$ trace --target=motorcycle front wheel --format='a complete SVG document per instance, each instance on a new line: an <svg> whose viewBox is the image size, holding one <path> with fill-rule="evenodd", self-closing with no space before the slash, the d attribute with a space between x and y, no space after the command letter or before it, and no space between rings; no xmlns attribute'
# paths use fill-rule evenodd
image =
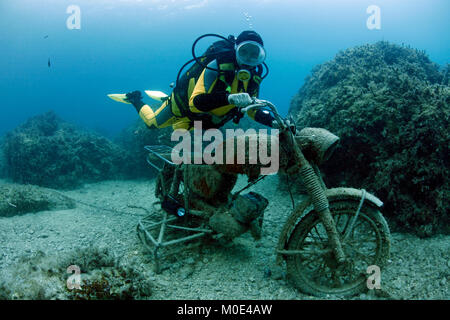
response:
<svg viewBox="0 0 450 320"><path fill-rule="evenodd" d="M346 259L345 263L338 264L330 247L325 229L316 211L312 210L303 217L293 231L287 245L287 251L285 256L288 277L292 284L302 292L317 296L336 295L345 296L354 295L367 290L368 267L375 265L381 269L386 263L389 256L390 244L390 234L388 226L384 218L378 210L367 205L362 207L352 229L348 233L348 229L352 225L351 221L357 211L359 204L359 199L330 201L330 210L339 232ZM347 232L347 238L343 238Z"/></svg>

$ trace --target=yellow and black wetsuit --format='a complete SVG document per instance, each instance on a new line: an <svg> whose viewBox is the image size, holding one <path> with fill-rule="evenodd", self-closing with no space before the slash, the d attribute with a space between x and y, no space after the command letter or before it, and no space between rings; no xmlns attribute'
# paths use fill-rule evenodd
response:
<svg viewBox="0 0 450 320"><path fill-rule="evenodd" d="M228 95L234 93L246 92L253 97L257 97L259 92L259 86L261 81L260 72L252 72L251 77L245 81L238 80L235 71L236 66L232 63L224 63L219 66L215 59L207 65L213 69L219 69L225 72L220 74L217 71L205 68L200 75L198 79L190 78L188 83L187 88L175 88L170 98L166 101L155 111L149 106L142 103L135 106L140 116L149 128L163 128L171 125L174 129L192 129L194 121L199 120L203 122L203 129L222 126L226 121L231 119L231 115L236 111L236 107L228 103ZM255 120L255 112L251 111L248 115Z"/></svg>

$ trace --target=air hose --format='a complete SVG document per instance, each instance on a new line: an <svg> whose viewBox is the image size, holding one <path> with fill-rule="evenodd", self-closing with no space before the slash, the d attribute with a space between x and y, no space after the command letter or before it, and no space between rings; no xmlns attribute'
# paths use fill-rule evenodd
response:
<svg viewBox="0 0 450 320"><path fill-rule="evenodd" d="M218 34L203 34L196 39L193 44L191 50L193 58L186 62L179 70L176 80L176 85L178 86L179 81L181 74L185 67L195 61L197 63L204 68L215 71L221 73L223 72L223 70L209 67L209 66L203 64L200 59L215 55L213 54L207 55L203 55L199 57L196 56L195 49L198 42L202 39L206 37L216 37L224 40L228 42L233 45L233 49L229 51L234 51L235 37L231 35L227 38ZM269 69L266 63L264 62L261 64L265 67L266 71L264 75L260 77L262 79L266 78L269 73Z"/></svg>

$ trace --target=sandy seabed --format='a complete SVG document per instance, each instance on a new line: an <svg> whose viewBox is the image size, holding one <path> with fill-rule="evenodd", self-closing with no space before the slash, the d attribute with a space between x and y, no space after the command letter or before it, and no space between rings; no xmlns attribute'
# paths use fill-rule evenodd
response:
<svg viewBox="0 0 450 320"><path fill-rule="evenodd" d="M48 211L0 218L0 282L6 280L13 284L15 279L9 279L12 270L20 259L40 251L49 256L57 256L78 248L93 247L108 248L116 257L138 269L152 282L152 293L150 299L318 299L299 292L287 282L283 268L277 268L275 264L275 249L281 229L292 208L289 195L275 190L279 179L272 175L250 189L265 196L270 202L265 214L262 239L256 242L249 234L245 234L225 246L212 242L205 243L197 249L186 251L169 261L160 275L153 271L152 257L144 250L137 236L136 229L138 220L147 214L137 207L151 208L154 201L154 181L108 181L85 185L80 189L60 192L79 202L74 210ZM390 260L381 277L382 295L365 293L351 299L450 299L450 236L438 235L424 240L409 234L393 233ZM246 185L245 179L239 179L235 190ZM86 203L114 210L108 211L86 205ZM27 274L22 274L22 281L27 281ZM328 299L342 299L330 295Z"/></svg>

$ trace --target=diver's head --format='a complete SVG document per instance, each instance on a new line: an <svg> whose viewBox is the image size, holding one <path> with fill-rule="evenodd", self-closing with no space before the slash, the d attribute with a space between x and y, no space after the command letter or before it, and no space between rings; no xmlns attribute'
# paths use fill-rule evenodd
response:
<svg viewBox="0 0 450 320"><path fill-rule="evenodd" d="M253 31L244 31L236 38L236 60L240 66L247 66L254 67L259 65L263 63L266 57L266 53L263 47L263 41L260 35Z"/></svg>

